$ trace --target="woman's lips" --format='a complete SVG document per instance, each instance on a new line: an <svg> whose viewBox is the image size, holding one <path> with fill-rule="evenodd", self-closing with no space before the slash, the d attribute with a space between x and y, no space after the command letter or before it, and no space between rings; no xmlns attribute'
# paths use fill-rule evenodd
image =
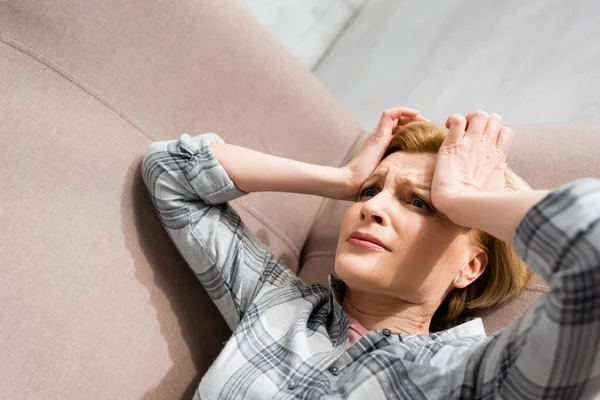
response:
<svg viewBox="0 0 600 400"><path fill-rule="evenodd" d="M353 231L349 236L348 242L356 246L372 250L383 251L390 251L386 244L376 236L367 232L357 231Z"/></svg>
<svg viewBox="0 0 600 400"><path fill-rule="evenodd" d="M347 241L351 244L358 247L379 251L387 251L386 249L372 242L367 241L352 237Z"/></svg>

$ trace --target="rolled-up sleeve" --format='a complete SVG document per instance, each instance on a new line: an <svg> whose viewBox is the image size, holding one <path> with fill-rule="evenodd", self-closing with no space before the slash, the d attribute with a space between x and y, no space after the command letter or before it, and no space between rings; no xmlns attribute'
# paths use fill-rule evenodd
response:
<svg viewBox="0 0 600 400"><path fill-rule="evenodd" d="M473 381L473 387L464 387L464 395L477 398L536 399L600 399L600 180L588 178L572 182L550 193L527 213L516 229L514 240L515 249L531 268L548 282L552 290L511 326L496 334L475 352L468 372L474 378L466 377L465 382Z"/></svg>
<svg viewBox="0 0 600 400"><path fill-rule="evenodd" d="M216 133L206 133L193 137L185 133L177 140L154 142L149 146L142 163L143 178L155 208L164 226L175 245L204 287L233 331L257 294L265 285L265 280L272 286L283 280L296 277L280 261L275 259L268 248L245 227L240 217L227 202L246 194L235 185L211 151L210 144L224 142ZM267 279L263 278L266 272L272 275Z"/></svg>

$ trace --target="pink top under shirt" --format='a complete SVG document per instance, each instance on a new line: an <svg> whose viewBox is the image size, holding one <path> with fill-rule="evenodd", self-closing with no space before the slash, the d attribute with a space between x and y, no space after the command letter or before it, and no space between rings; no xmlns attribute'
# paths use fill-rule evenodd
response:
<svg viewBox="0 0 600 400"><path fill-rule="evenodd" d="M348 321L348 335L349 337L348 348L368 333L367 329L354 318L346 313Z"/></svg>

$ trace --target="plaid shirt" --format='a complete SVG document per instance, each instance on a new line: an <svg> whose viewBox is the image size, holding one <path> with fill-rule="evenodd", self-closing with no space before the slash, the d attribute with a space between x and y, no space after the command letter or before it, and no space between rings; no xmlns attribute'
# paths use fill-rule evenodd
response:
<svg viewBox="0 0 600 400"><path fill-rule="evenodd" d="M233 334L199 384L196 399L433 399L599 399L600 393L600 180L582 179L555 190L529 211L516 230L513 243L519 254L553 289L511 326L491 336L486 336L480 319L474 319L451 329L425 335L393 334L387 329L371 331L348 349L348 321L340 305L343 283L331 279L330 289L318 284L306 285L245 228L239 216L227 202L247 193L237 188L211 152L209 143L223 142L219 135L208 133L193 137L185 133L179 140L152 143L144 157L143 176L155 207L169 235L232 329Z"/></svg>

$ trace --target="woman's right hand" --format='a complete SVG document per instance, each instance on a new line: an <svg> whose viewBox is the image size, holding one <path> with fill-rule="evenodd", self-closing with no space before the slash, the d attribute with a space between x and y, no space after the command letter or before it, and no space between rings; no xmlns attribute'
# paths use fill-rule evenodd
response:
<svg viewBox="0 0 600 400"><path fill-rule="evenodd" d="M381 160L392 138L392 132L394 128L414 121L427 121L429 120L419 114L419 111L401 106L385 110L382 115L375 131L368 136L360 150L351 161L341 168L346 185L346 193L341 197L346 200L355 200L357 194L364 182L375 169Z"/></svg>
<svg viewBox="0 0 600 400"><path fill-rule="evenodd" d="M504 171L506 167L506 160L511 144L513 135L510 129L502 126L502 118L496 114L488 114L482 110L468 114L466 118L456 114L449 117L446 126L450 129L447 136L438 152L431 188L431 194L434 206L443 212L447 208L453 208L452 203L459 201L461 196L466 193L499 192L504 191Z"/></svg>

